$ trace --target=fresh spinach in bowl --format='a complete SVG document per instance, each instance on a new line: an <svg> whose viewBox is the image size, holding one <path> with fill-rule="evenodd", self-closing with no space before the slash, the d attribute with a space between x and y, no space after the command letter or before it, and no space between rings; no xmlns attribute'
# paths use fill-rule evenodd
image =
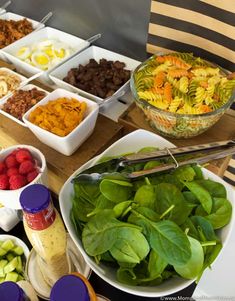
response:
<svg viewBox="0 0 235 301"><path fill-rule="evenodd" d="M200 166L193 165L180 167L170 172L158 173L133 181L122 179L119 173L108 175L103 179L97 182L88 184L80 183L74 179L74 192L71 219L88 255L92 256L97 263L104 262L117 268L117 279L121 282L132 285L157 285L169 278L178 276L188 279L200 278L205 268L209 267L219 253L223 246L215 231L229 223L232 213L232 206L226 198L226 190L222 184L204 178ZM154 161L126 167L120 172L148 168L161 163Z"/></svg>

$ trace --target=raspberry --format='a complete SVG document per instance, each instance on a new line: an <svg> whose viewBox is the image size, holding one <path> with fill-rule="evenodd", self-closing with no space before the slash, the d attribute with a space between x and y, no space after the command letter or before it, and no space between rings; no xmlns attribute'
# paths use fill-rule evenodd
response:
<svg viewBox="0 0 235 301"><path fill-rule="evenodd" d="M7 172L8 177L11 177L13 175L19 174L19 171L17 167L12 167L8 169Z"/></svg>
<svg viewBox="0 0 235 301"><path fill-rule="evenodd" d="M5 174L6 172L6 166L4 162L0 162L0 174Z"/></svg>
<svg viewBox="0 0 235 301"><path fill-rule="evenodd" d="M26 178L22 175L18 174L19 175L12 175L9 180L10 184L10 189L13 190L18 189L26 185L27 183L27 182Z"/></svg>
<svg viewBox="0 0 235 301"><path fill-rule="evenodd" d="M0 190L7 190L9 186L9 179L7 175L6 174L2 174L1 176L0 174Z"/></svg>
<svg viewBox="0 0 235 301"><path fill-rule="evenodd" d="M25 149L19 149L16 153L16 160L20 163L21 163L26 160L28 160L32 161L33 159L31 153L30 154L29 150Z"/></svg>
<svg viewBox="0 0 235 301"><path fill-rule="evenodd" d="M27 179L28 183L32 182L37 176L39 173L37 170L35 170L33 171L29 173L28 172Z"/></svg>
<svg viewBox="0 0 235 301"><path fill-rule="evenodd" d="M34 163L33 162L29 160L27 160L23 161L20 165L19 169L19 173L25 175L23 174L27 174L35 169Z"/></svg>
<svg viewBox="0 0 235 301"><path fill-rule="evenodd" d="M10 154L10 155L5 158L5 163L8 169L9 168L18 166L18 163L15 156Z"/></svg>

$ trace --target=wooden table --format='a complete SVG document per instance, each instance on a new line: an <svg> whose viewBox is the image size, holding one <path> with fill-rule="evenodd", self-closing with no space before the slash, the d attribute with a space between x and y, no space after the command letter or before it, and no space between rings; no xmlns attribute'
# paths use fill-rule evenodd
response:
<svg viewBox="0 0 235 301"><path fill-rule="evenodd" d="M69 176L81 166L93 157L97 155L122 136L123 131L123 127L110 119L101 115L98 116L96 126L92 134L79 148L74 154L68 157L63 155L39 141L29 129L21 126L3 115L0 115L0 147L5 148L12 145L21 144L31 145L39 149L44 155L46 159L48 168L48 173L49 187L57 196L62 186Z"/></svg>

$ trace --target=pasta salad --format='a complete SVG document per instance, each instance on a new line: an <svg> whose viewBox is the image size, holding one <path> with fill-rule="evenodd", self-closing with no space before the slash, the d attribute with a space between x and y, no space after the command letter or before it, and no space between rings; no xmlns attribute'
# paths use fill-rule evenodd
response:
<svg viewBox="0 0 235 301"><path fill-rule="evenodd" d="M229 101L233 93L235 86L235 79L231 74L227 75L222 69L190 53L173 52L165 55L153 55L134 75L134 81L137 94L139 98L144 100L155 107L171 113L184 114L203 114L217 110Z"/></svg>

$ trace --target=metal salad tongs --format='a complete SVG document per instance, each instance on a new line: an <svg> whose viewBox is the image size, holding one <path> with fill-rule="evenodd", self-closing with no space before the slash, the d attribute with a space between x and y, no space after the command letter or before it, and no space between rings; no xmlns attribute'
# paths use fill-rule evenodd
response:
<svg viewBox="0 0 235 301"><path fill-rule="evenodd" d="M142 176L146 176L155 173L174 169L184 165L195 164L203 164L213 160L229 156L235 153L235 140L227 140L225 141L221 141L210 143L184 147L174 148L166 148L162 150L132 154L109 160L95 165L85 170L74 178L74 182L96 182L109 175L112 173L120 172L123 177L129 179L134 179ZM154 160L162 160L161 164L153 168L139 171L129 172L122 172L120 168L143 162L153 161Z"/></svg>

